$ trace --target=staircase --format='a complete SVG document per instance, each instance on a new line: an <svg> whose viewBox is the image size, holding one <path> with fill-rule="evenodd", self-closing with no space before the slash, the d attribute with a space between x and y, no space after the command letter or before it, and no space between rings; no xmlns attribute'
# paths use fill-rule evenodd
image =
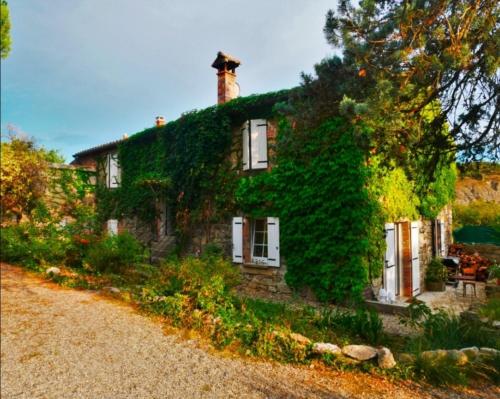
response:
<svg viewBox="0 0 500 399"><path fill-rule="evenodd" d="M175 249L176 241L174 236L163 236L160 240L151 242L151 261L154 263L158 262L165 257Z"/></svg>

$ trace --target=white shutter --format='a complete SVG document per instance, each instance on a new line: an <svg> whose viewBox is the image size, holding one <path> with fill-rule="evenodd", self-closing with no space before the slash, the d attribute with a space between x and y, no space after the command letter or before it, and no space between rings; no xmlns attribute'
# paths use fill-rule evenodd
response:
<svg viewBox="0 0 500 399"><path fill-rule="evenodd" d="M256 119L250 121L250 137L251 135L250 145L251 169L266 169L268 165L267 154L267 121L264 119Z"/></svg>
<svg viewBox="0 0 500 399"><path fill-rule="evenodd" d="M280 267L280 254L279 247L280 243L279 236L279 219L274 217L267 217L268 241L268 257L267 261L269 266Z"/></svg>
<svg viewBox="0 0 500 399"><path fill-rule="evenodd" d="M107 231L109 235L114 235L118 234L118 220L114 219L111 219L107 221Z"/></svg>
<svg viewBox="0 0 500 399"><path fill-rule="evenodd" d="M447 256L446 251L445 232L445 224L444 220L439 220L440 228L440 240L441 246L440 250L441 252L441 256Z"/></svg>
<svg viewBox="0 0 500 399"><path fill-rule="evenodd" d="M116 154L109 154L108 157L108 161L109 169L108 167L109 175L109 186L110 188L114 188L119 187L120 183L120 170L118 160L118 154L114 153Z"/></svg>
<svg viewBox="0 0 500 399"><path fill-rule="evenodd" d="M384 279L384 287L388 295L392 295L392 297L395 297L396 291L396 244L395 225L392 223L385 224L386 241L387 247L385 256Z"/></svg>
<svg viewBox="0 0 500 399"><path fill-rule="evenodd" d="M234 263L243 263L243 217L234 217L232 223L232 241L233 245L232 252L232 258Z"/></svg>
<svg viewBox="0 0 500 399"><path fill-rule="evenodd" d="M420 252L419 236L420 226L418 221L414 221L416 222L411 222L411 246L412 268L412 294L416 295L420 293L420 269L419 250Z"/></svg>
<svg viewBox="0 0 500 399"><path fill-rule="evenodd" d="M249 148L250 144L249 139L249 124L247 120L243 126L241 130L242 134L242 158L243 170L247 170L250 168L249 159Z"/></svg>

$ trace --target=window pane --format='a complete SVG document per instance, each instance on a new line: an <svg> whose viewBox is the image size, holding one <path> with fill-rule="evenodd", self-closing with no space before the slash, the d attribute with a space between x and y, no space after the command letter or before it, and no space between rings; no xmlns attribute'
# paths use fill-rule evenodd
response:
<svg viewBox="0 0 500 399"><path fill-rule="evenodd" d="M267 248L267 223L265 219L255 219L252 224L253 229L252 230L252 256L256 258L266 258L268 253Z"/></svg>

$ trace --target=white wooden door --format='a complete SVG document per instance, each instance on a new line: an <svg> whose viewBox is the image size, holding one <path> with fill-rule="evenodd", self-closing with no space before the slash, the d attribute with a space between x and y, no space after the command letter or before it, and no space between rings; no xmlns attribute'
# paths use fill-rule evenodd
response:
<svg viewBox="0 0 500 399"><path fill-rule="evenodd" d="M396 267L396 242L395 225L392 223L385 224L386 240L387 247L386 252L385 258L384 277L384 287L388 295L388 299L392 296L393 299L396 295L397 284Z"/></svg>
<svg viewBox="0 0 500 399"><path fill-rule="evenodd" d="M411 248L412 270L412 296L418 295L420 292L420 264L419 253L420 249L419 238L419 221L414 221L416 222L411 222Z"/></svg>

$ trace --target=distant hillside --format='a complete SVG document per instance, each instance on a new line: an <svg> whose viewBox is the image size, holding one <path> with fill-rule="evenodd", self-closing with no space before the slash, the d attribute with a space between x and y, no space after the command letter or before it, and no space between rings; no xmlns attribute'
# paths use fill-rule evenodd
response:
<svg viewBox="0 0 500 399"><path fill-rule="evenodd" d="M500 204L500 164L483 163L482 164L464 165L459 165L460 175L457 180L456 189L456 203L462 205L467 205L474 201L495 202Z"/></svg>

